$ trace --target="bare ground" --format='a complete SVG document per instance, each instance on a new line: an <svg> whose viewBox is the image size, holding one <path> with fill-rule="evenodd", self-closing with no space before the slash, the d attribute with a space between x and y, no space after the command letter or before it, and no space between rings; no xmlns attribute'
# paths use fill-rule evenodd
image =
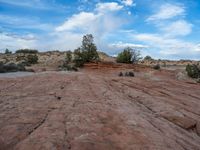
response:
<svg viewBox="0 0 200 150"><path fill-rule="evenodd" d="M166 150L170 149L185 150L200 150L200 85L185 81L177 81L172 71L153 71L150 76L144 76L151 70L140 70L134 78L128 77L118 77L118 72L124 69L119 68L105 69L96 69L90 66L89 68L76 73L69 73L65 74L57 73L50 73L33 76L14 78L0 78L0 150L7 150L13 149L20 150L115 150L144 150L148 149L155 150ZM134 70L138 71L138 69L132 68Z"/></svg>

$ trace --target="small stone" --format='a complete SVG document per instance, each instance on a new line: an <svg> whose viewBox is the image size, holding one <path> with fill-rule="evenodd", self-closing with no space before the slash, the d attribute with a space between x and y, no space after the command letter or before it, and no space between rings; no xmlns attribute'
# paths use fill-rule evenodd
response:
<svg viewBox="0 0 200 150"><path fill-rule="evenodd" d="M56 97L58 98L56 99L61 100L61 97L59 96Z"/></svg>

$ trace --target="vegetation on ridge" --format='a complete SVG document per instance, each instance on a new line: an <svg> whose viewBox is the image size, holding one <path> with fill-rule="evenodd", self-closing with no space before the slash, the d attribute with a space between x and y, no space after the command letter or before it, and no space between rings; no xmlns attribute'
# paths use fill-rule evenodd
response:
<svg viewBox="0 0 200 150"><path fill-rule="evenodd" d="M128 64L132 63L135 63L142 59L140 52L140 51L135 50L129 47L126 47L122 52L118 54L116 61L119 63L130 63Z"/></svg>

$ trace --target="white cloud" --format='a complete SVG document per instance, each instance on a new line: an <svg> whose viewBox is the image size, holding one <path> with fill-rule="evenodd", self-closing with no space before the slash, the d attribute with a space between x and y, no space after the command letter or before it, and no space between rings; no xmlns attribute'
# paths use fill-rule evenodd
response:
<svg viewBox="0 0 200 150"><path fill-rule="evenodd" d="M118 4L119 3L113 2L108 2L106 3L98 3L96 6L96 10L99 12L116 11L120 10L124 7L123 6Z"/></svg>
<svg viewBox="0 0 200 150"><path fill-rule="evenodd" d="M177 49L189 47L194 44L192 44L187 42L174 38L163 36L160 34L135 34L137 35L133 35L134 39L139 40L137 41L142 41L149 44L152 47L162 49Z"/></svg>
<svg viewBox="0 0 200 150"><path fill-rule="evenodd" d="M42 37L41 41L39 42L38 40L38 45L40 45L40 49L42 47L43 49L56 50L73 50L77 48L77 47L81 45L82 38L83 34L79 33L63 32L58 32L60 33L53 32L55 33L52 33L46 37ZM45 43L45 45L41 45L41 43ZM48 41L45 40L48 38Z"/></svg>
<svg viewBox="0 0 200 150"><path fill-rule="evenodd" d="M69 50L69 49L73 50L78 47L81 43L82 37L84 35L80 34L72 33L68 32L64 32L62 33L54 33L37 37L36 36L31 34L25 35L20 35L9 33L0 33L0 43L1 47L0 48L0 52L5 52L3 51L7 48L10 50L15 50L23 48L27 48L43 50Z"/></svg>
<svg viewBox="0 0 200 150"><path fill-rule="evenodd" d="M172 4L166 3L164 4L159 8L158 12L157 12L148 18L147 21L162 20L168 19L178 16L184 15L185 12L185 8L183 6L179 5Z"/></svg>
<svg viewBox="0 0 200 150"><path fill-rule="evenodd" d="M121 6L116 3L98 3L92 12L81 12L77 14L75 14L71 17L66 20L63 24L55 28L55 33L58 34L64 34L66 31L66 34L80 34L81 36L85 34L89 33L93 34L95 38L95 42L99 48L105 47L105 42L103 42L105 36L114 31L118 30L123 23L124 25L125 19L116 14L116 11L120 11L123 7ZM71 40L68 35L67 40Z"/></svg>
<svg viewBox="0 0 200 150"><path fill-rule="evenodd" d="M7 33L0 33L0 41L1 49L4 50L7 48L13 50L19 49L22 48L35 48L36 42L37 42L36 38L32 35L31 34L25 35L21 35L21 36L19 35Z"/></svg>
<svg viewBox="0 0 200 150"><path fill-rule="evenodd" d="M123 0L121 1L123 5L124 4L126 6L134 6L135 5L133 0Z"/></svg>
<svg viewBox="0 0 200 150"><path fill-rule="evenodd" d="M56 28L56 31L61 31L70 30L68 31L73 30L78 28L87 29L90 25L91 27L91 23L95 21L98 17L99 16L92 13L88 12L82 12L78 14L76 14L71 17L62 25Z"/></svg>
<svg viewBox="0 0 200 150"><path fill-rule="evenodd" d="M26 19L28 18L21 18L13 16L6 16L0 15L0 20L6 20L6 23L11 26L15 26L20 28L33 29L46 29L47 33L45 34L38 34L37 39L31 40L32 36L28 37L19 36L13 37L16 35L8 36L4 35L4 37L2 36L0 37L4 40L1 40L1 48L7 47L11 49L25 48L29 48L48 49L57 49L64 50L69 49L73 50L81 45L82 36L89 33L93 34L95 38L95 42L98 48L107 49L107 44L104 40L104 37L110 33L119 29L121 25L125 23L125 19L117 14L118 11L122 10L123 6L116 3L113 2L109 3L98 3L93 10L94 11L86 12L84 11L73 15L65 20L61 25L54 27L52 25L48 26L48 24L40 24L40 20L36 18ZM31 39L28 41L27 39ZM25 39L22 38L27 38Z"/></svg>
<svg viewBox="0 0 200 150"><path fill-rule="evenodd" d="M147 34L143 33L145 34L139 34L133 35L133 38L139 41L142 41L148 43L152 46L157 46L155 47L162 45L162 46L165 45L167 46L169 44L173 42L174 42L174 40L168 39L169 40L164 39L164 37L160 35L156 34Z"/></svg>
<svg viewBox="0 0 200 150"><path fill-rule="evenodd" d="M184 20L178 20L176 21L171 23L171 24L161 27L161 31L162 30L167 34L165 35L172 36L185 36L191 33L192 31L192 24L191 24Z"/></svg>
<svg viewBox="0 0 200 150"><path fill-rule="evenodd" d="M132 37L134 40L142 42L148 44L150 50L158 51L156 52L157 56L167 58L175 56L178 58L184 57L185 59L189 54L190 56L194 55L194 59L196 55L200 55L196 53L200 52L200 45L196 44L192 42L187 42L183 40L174 38L168 37L164 35L164 36L160 34L134 34L136 35L132 35Z"/></svg>
<svg viewBox="0 0 200 150"><path fill-rule="evenodd" d="M139 49L148 48L148 46L140 44L128 43L124 43L120 41L121 42L114 43L109 45L109 47L114 48L112 47L116 48L121 49L128 47Z"/></svg>
<svg viewBox="0 0 200 150"><path fill-rule="evenodd" d="M134 40L142 42L149 45L150 47L149 49L156 55L160 57L171 58L185 58L189 55L194 58L196 58L198 54L197 53L199 49L198 48L197 44L193 42L187 42L187 41L180 38L181 36L185 36L189 35L192 31L193 24L192 24L185 20L180 18L184 18L185 12L185 8L183 5L164 3L166 4L161 5L161 6L158 11L147 19L147 21L149 21L155 25L159 32L152 34L145 33L143 34L136 33L134 34L133 32L132 36Z"/></svg>
<svg viewBox="0 0 200 150"><path fill-rule="evenodd" d="M196 44L194 50L194 51L199 52L200 52L200 44Z"/></svg>
<svg viewBox="0 0 200 150"><path fill-rule="evenodd" d="M98 3L96 6L95 11L91 12L81 12L77 14L75 14L71 17L66 20L63 24L57 27L56 26L56 31L72 31L76 29L76 31L85 32L83 31L91 32L95 34L96 33L106 32L114 29L122 24L121 22L121 18L114 15L114 11L115 12L120 10L124 7L114 2L109 2L111 3Z"/></svg>
<svg viewBox="0 0 200 150"><path fill-rule="evenodd" d="M127 14L130 15L132 14L131 11L128 11Z"/></svg>

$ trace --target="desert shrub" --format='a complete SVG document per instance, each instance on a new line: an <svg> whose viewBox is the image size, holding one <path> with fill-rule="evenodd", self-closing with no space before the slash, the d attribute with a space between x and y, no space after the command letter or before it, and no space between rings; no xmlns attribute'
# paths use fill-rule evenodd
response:
<svg viewBox="0 0 200 150"><path fill-rule="evenodd" d="M19 71L26 71L25 66L25 65L22 61L22 63L17 64L18 70Z"/></svg>
<svg viewBox="0 0 200 150"><path fill-rule="evenodd" d="M0 62L0 73L4 73L5 71L3 62Z"/></svg>
<svg viewBox="0 0 200 150"><path fill-rule="evenodd" d="M99 60L99 56L97 52L97 48L95 44L94 43L94 39L92 34L88 34L84 36L83 37L81 49L83 53L84 61L87 62L95 61Z"/></svg>
<svg viewBox="0 0 200 150"><path fill-rule="evenodd" d="M128 47L126 48L122 51L122 52L118 54L116 61L119 63L134 63L138 62L141 58L140 56L141 56L139 51L135 50L131 49L133 48Z"/></svg>
<svg viewBox="0 0 200 150"><path fill-rule="evenodd" d="M121 71L118 76L121 76L119 77L123 76L123 74Z"/></svg>
<svg viewBox="0 0 200 150"><path fill-rule="evenodd" d="M25 56L21 56L17 55L16 58L17 63L19 61L25 60Z"/></svg>
<svg viewBox="0 0 200 150"><path fill-rule="evenodd" d="M165 63L164 61L162 66L164 67L167 67L166 61Z"/></svg>
<svg viewBox="0 0 200 150"><path fill-rule="evenodd" d="M129 75L129 73L127 72L125 72L125 76L128 77Z"/></svg>
<svg viewBox="0 0 200 150"><path fill-rule="evenodd" d="M189 77L194 78L200 78L200 70L199 66L194 64L190 65L188 64L186 67L186 71Z"/></svg>
<svg viewBox="0 0 200 150"><path fill-rule="evenodd" d="M129 72L125 72L125 76L128 77L134 77L135 76L134 72L130 71Z"/></svg>
<svg viewBox="0 0 200 150"><path fill-rule="evenodd" d="M9 51L7 48L5 51L5 54L12 54L12 51Z"/></svg>
<svg viewBox="0 0 200 150"><path fill-rule="evenodd" d="M69 71L78 71L77 67L75 65L72 61L72 52L70 51L68 51L67 50L65 59L62 65L58 67L61 68L59 69L66 71L66 70Z"/></svg>
<svg viewBox="0 0 200 150"><path fill-rule="evenodd" d="M150 61L154 60L152 57L147 55L145 58L144 56L144 60L146 60Z"/></svg>
<svg viewBox="0 0 200 150"><path fill-rule="evenodd" d="M74 64L66 64L61 66L60 65L60 69L66 71L78 71L78 69L75 65L74 67Z"/></svg>
<svg viewBox="0 0 200 150"><path fill-rule="evenodd" d="M67 51L66 53L65 62L68 63L72 62L72 52L71 51Z"/></svg>
<svg viewBox="0 0 200 150"><path fill-rule="evenodd" d="M96 46L93 42L93 38L92 34L88 34L84 36L83 35L82 46L78 48L74 51L74 61L76 66L79 67L81 67L85 64L83 63L90 62L99 61L99 55L98 55Z"/></svg>
<svg viewBox="0 0 200 150"><path fill-rule="evenodd" d="M153 66L153 69L158 70L160 70L160 66L161 65L157 64Z"/></svg>
<svg viewBox="0 0 200 150"><path fill-rule="evenodd" d="M74 50L74 62L76 67L82 67L83 66L85 62L84 58L83 53L79 47L78 49Z"/></svg>
<svg viewBox="0 0 200 150"><path fill-rule="evenodd" d="M38 50L26 49L20 49L15 52L17 53L23 53L34 54L38 53Z"/></svg>
<svg viewBox="0 0 200 150"><path fill-rule="evenodd" d="M16 64L11 62L9 63L5 63L7 64L0 63L0 73L13 72L22 71L26 71L25 66L22 64Z"/></svg>
<svg viewBox="0 0 200 150"><path fill-rule="evenodd" d="M38 56L35 54L30 54L26 56L27 62L30 64L34 64L38 63Z"/></svg>
<svg viewBox="0 0 200 150"><path fill-rule="evenodd" d="M134 72L131 71L128 73L130 77L134 77L135 76Z"/></svg>

